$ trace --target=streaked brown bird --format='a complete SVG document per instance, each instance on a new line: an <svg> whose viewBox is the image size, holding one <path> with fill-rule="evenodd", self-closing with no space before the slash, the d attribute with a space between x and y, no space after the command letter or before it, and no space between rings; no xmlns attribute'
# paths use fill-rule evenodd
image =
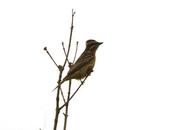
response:
<svg viewBox="0 0 175 130"><path fill-rule="evenodd" d="M91 39L86 41L86 47L84 51L73 65L71 65L70 69L65 77L60 83L60 85L66 81L68 80L75 79L80 80L87 76L89 73L93 71L93 68L95 64L96 56L95 56L97 48L104 42L98 42L94 40Z"/></svg>

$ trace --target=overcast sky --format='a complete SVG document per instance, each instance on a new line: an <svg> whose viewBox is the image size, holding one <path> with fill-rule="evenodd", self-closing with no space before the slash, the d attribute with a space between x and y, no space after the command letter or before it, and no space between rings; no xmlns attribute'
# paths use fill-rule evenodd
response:
<svg viewBox="0 0 175 130"><path fill-rule="evenodd" d="M58 78L59 72L42 48L47 46L50 52L56 60L58 64L62 64L64 59L64 54L62 50L61 43L63 41L68 44L72 8L76 11L74 23L73 42L71 56L75 52L75 42L79 40L79 45L78 56L84 49L86 40L91 39L104 42L97 51L97 56L96 65L93 72L79 92L73 99L70 104L68 123L68 130L174 130L175 128L175 30L175 4L173 0L110 0L90 0L86 1L78 0L6 0L0 2L0 61L1 59L0 72L0 130L40 130L51 130L53 126L56 93L51 91L56 85ZM80 82L73 80L73 89L75 89ZM58 127L62 127L60 122ZM65 69L64 76L67 73ZM64 85L66 90L66 82Z"/></svg>

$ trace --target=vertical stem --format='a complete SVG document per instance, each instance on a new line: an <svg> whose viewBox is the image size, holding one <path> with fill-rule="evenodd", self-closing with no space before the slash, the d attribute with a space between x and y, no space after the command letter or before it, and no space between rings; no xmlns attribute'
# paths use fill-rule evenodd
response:
<svg viewBox="0 0 175 130"><path fill-rule="evenodd" d="M62 109L66 106L69 100L70 101L72 99L79 90L84 83L88 77L89 76L88 74L79 86L75 91L70 97L68 101L65 102L67 103L65 103L61 106L60 107L59 109L61 110Z"/></svg>
<svg viewBox="0 0 175 130"><path fill-rule="evenodd" d="M62 130L66 130L67 126L67 121L68 115L69 101L71 89L71 80L69 80L69 86L67 98L67 102L64 115L65 116L64 125L64 129Z"/></svg>
<svg viewBox="0 0 175 130"><path fill-rule="evenodd" d="M67 60L68 59L69 53L70 52L71 42L72 41L72 33L73 33L73 28L74 26L73 26L74 14L76 13L72 10L71 31L70 30L69 45L68 45L67 55L66 55L66 60L65 60L65 63ZM66 63L65 64L66 64Z"/></svg>
<svg viewBox="0 0 175 130"><path fill-rule="evenodd" d="M77 41L76 45L75 56L74 54L73 64L74 64L76 57L78 49L78 41Z"/></svg>
<svg viewBox="0 0 175 130"><path fill-rule="evenodd" d="M61 110L57 109L58 107L59 109L59 94L58 95L57 93L56 103L56 112L55 116L54 125L54 130L58 129L57 128L58 120L58 118L60 111ZM58 87L57 91L58 94L59 93L60 90L60 87Z"/></svg>
<svg viewBox="0 0 175 130"><path fill-rule="evenodd" d="M59 85L61 81L62 75L63 70L60 71L60 72L58 84L57 94L56 101L56 110L54 124L54 129L52 130L56 130L57 128L58 121L58 117L60 112L59 106L60 96L60 87L62 86Z"/></svg>
<svg viewBox="0 0 175 130"><path fill-rule="evenodd" d="M73 25L74 15L75 13L72 9L72 14L71 27L70 35L69 40L69 44L67 52L67 56L66 57L68 60L68 57L70 50L72 38L73 28L74 26ZM66 130L67 123L68 111L68 102L65 109L65 115L64 126L64 130ZM71 79L69 82L69 88L68 92L67 101L69 100L71 88Z"/></svg>
<svg viewBox="0 0 175 130"><path fill-rule="evenodd" d="M60 83L62 78L62 74L65 66L66 65L70 50L72 37L73 29L73 25L74 15L75 13L72 9L72 17L71 26L70 33L69 42L68 49L66 55L66 56L63 66L62 65L62 70L60 70L59 78L58 83L57 95L56 100L56 111L55 115L54 126L53 130L56 130L57 129L58 119L60 111L59 107L61 106L59 106L60 100L60 91L61 87Z"/></svg>

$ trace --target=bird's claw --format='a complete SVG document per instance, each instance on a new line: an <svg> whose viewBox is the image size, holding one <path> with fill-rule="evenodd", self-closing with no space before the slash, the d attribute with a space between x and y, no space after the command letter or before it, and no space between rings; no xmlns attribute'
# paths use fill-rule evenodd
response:
<svg viewBox="0 0 175 130"><path fill-rule="evenodd" d="M85 83L80 79L81 84Z"/></svg>
<svg viewBox="0 0 175 130"><path fill-rule="evenodd" d="M71 68L73 64L74 63L69 62L69 68Z"/></svg>
<svg viewBox="0 0 175 130"><path fill-rule="evenodd" d="M90 75L93 71L94 70L90 69L87 74L88 74L89 77Z"/></svg>

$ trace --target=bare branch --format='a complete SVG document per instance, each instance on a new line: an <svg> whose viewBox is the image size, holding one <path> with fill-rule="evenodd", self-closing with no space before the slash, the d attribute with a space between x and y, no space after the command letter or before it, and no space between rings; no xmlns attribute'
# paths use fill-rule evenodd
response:
<svg viewBox="0 0 175 130"><path fill-rule="evenodd" d="M65 56L67 55L66 52L64 44L64 42L62 42L62 46Z"/></svg>
<svg viewBox="0 0 175 130"><path fill-rule="evenodd" d="M64 103L66 102L64 95L62 88L60 88L61 93Z"/></svg>
<svg viewBox="0 0 175 130"><path fill-rule="evenodd" d="M74 16L76 12L72 9L72 16Z"/></svg>
<svg viewBox="0 0 175 130"><path fill-rule="evenodd" d="M60 68L55 61L47 49L47 47L44 47L44 49L51 59L54 63L59 70Z"/></svg>
<svg viewBox="0 0 175 130"><path fill-rule="evenodd" d="M65 62L64 61L63 68L64 68L66 64L66 62L68 58L70 50L72 37L73 29L74 25L73 27L73 21L75 12L74 12L72 8L72 18L71 25L70 34L69 41L68 50L67 50Z"/></svg>
<svg viewBox="0 0 175 130"><path fill-rule="evenodd" d="M78 44L79 42L77 40L76 44L76 48L74 57L73 62L74 63L75 62L78 49Z"/></svg>
<svg viewBox="0 0 175 130"><path fill-rule="evenodd" d="M69 85L67 98L67 102L64 116L65 116L64 125L64 129L62 130L66 130L67 126L67 119L68 115L69 101L71 89L71 80L69 80Z"/></svg>
<svg viewBox="0 0 175 130"><path fill-rule="evenodd" d="M67 56L64 44L64 42L62 42L62 46L66 59L68 63L70 63Z"/></svg>
<svg viewBox="0 0 175 130"><path fill-rule="evenodd" d="M66 103L65 103L59 108L60 110L66 106L69 102L75 95L79 90L86 80L89 75L87 75L84 79L79 86L75 91L70 97L69 100L68 99Z"/></svg>
<svg viewBox="0 0 175 130"><path fill-rule="evenodd" d="M57 95L56 100L56 110L54 124L54 129L52 130L56 130L57 129L58 117L60 112L59 105L60 100L59 95L61 86L60 82L61 84L62 74L67 61L69 55L71 44L73 29L73 25L74 15L75 13L72 9L72 16L71 27L70 32L69 43L67 53L65 53L66 55L66 57L61 70L60 69L60 73L58 83Z"/></svg>
<svg viewBox="0 0 175 130"><path fill-rule="evenodd" d="M57 64L47 49L47 47L44 47L44 49L54 63L60 71L62 68L62 66L61 65L57 65ZM66 102L64 96L62 89L61 90L61 94L64 102Z"/></svg>
<svg viewBox="0 0 175 130"><path fill-rule="evenodd" d="M71 80L69 80L69 87L68 91L67 100L68 102L66 106L65 112L64 116L65 115L64 125L64 129L62 130L66 130L67 126L67 121L68 113L69 101L68 101L70 97L71 87ZM68 60L68 56L70 51L72 36L73 28L73 18L75 13L72 9L72 16L71 29L69 41L69 44L66 56L67 61L68 61L69 67L71 67L71 64Z"/></svg>

